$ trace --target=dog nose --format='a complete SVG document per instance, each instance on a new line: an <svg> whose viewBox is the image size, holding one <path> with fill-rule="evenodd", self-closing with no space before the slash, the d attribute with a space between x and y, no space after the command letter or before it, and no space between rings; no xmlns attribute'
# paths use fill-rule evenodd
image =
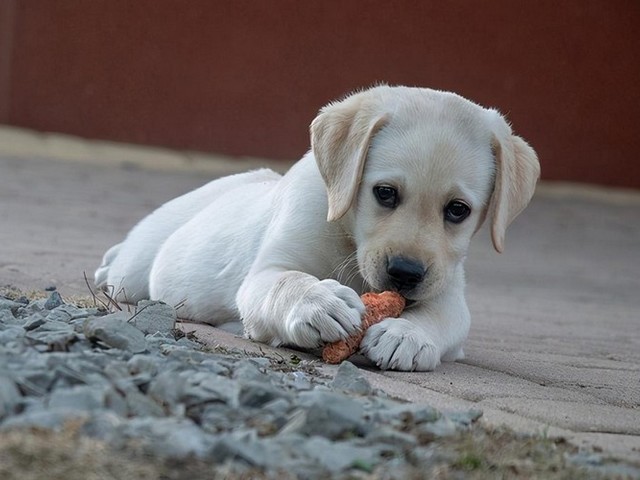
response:
<svg viewBox="0 0 640 480"><path fill-rule="evenodd" d="M393 286L399 290L408 290L414 288L425 278L426 270L423 265L419 262L402 257L394 257L387 260L387 273Z"/></svg>

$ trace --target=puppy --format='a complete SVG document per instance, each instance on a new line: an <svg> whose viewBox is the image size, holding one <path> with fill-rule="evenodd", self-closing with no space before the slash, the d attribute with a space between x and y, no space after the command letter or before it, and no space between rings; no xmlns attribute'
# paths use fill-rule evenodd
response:
<svg viewBox="0 0 640 480"><path fill-rule="evenodd" d="M497 110L485 109L455 94L420 88L380 86L356 93L323 108L311 125L311 150L283 176L266 169L221 178L169 202L141 221L123 242L109 249L95 275L97 287L116 289L120 300L158 299L181 307L180 317L215 325L241 319L248 337L268 344L312 348L341 339L358 328L364 308L358 295L369 290L397 290L410 303L401 318L387 319L368 330L361 346L362 352L382 369L432 370L441 362L463 358L462 344L468 333L471 318L464 297L464 261L471 238L488 216L494 248L501 253L507 226L524 209L532 197L540 169L534 149L515 134Z"/></svg>

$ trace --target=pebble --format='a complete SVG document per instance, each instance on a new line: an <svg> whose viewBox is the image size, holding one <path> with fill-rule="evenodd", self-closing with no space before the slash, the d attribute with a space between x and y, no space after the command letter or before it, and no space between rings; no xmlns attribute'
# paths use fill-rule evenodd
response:
<svg viewBox="0 0 640 480"><path fill-rule="evenodd" d="M127 314L123 312L119 312L101 317L90 317L84 324L83 330L85 335L89 340L102 342L106 346L113 348L124 350L134 353L139 353L144 352L148 349L144 333L129 323Z"/></svg>
<svg viewBox="0 0 640 480"><path fill-rule="evenodd" d="M359 369L348 361L340 364L333 379L309 369L282 368L282 359L252 356L240 351L211 353L189 338L175 338L176 311L162 302L141 302L134 312L107 312L64 303L56 289L46 299L21 303L0 296L0 431L23 428L60 429L69 419L80 423L83 434L104 440L114 448L126 448L131 441L143 446L150 456L183 459L194 457L221 464L241 475L250 467L262 470L267 478L277 478L282 471L299 478L359 478L389 464L397 473L423 465L426 472L433 467L433 455L424 441L470 429L481 413L477 411L442 414L427 405L404 403L373 388Z"/></svg>

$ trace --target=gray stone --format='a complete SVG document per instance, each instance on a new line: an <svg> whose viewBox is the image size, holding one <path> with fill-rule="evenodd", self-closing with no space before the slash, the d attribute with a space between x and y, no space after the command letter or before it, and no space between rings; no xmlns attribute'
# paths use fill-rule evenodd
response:
<svg viewBox="0 0 640 480"><path fill-rule="evenodd" d="M397 447L414 447L417 443L416 437L408 433L404 433L387 426L383 426L372 430L366 438L367 442L374 443L382 443L391 445Z"/></svg>
<svg viewBox="0 0 640 480"><path fill-rule="evenodd" d="M277 398L265 404L261 407L266 411L278 415L284 415L288 413L291 407L292 402L283 398Z"/></svg>
<svg viewBox="0 0 640 480"><path fill-rule="evenodd" d="M272 362L269 358L265 357L250 357L246 360L254 364L264 371L270 367Z"/></svg>
<svg viewBox="0 0 640 480"><path fill-rule="evenodd" d="M474 409L469 410L452 412L447 414L448 418L458 424L464 427L468 427L477 421L483 414L482 410Z"/></svg>
<svg viewBox="0 0 640 480"><path fill-rule="evenodd" d="M412 432L423 442L431 441L437 438L442 438L451 436L459 432L461 429L460 425L445 416L443 416L434 422L418 424Z"/></svg>
<svg viewBox="0 0 640 480"><path fill-rule="evenodd" d="M0 325L4 324L9 325L19 325L23 322L20 320L15 318L15 316L10 312L12 311L8 309L2 310L0 308Z"/></svg>
<svg viewBox="0 0 640 480"><path fill-rule="evenodd" d="M249 381L247 382L242 382L238 396L238 400L241 406L252 408L258 408L274 400L282 398L286 400L290 398L290 396L287 392L268 383L264 382Z"/></svg>
<svg viewBox="0 0 640 480"><path fill-rule="evenodd" d="M23 327L26 331L30 331L35 329L43 325L46 321L45 317L39 312L34 313L25 319Z"/></svg>
<svg viewBox="0 0 640 480"><path fill-rule="evenodd" d="M39 396L45 395L50 389L56 378L54 372L48 369L39 368L35 366L28 366L15 373L15 381L25 393L25 394Z"/></svg>
<svg viewBox="0 0 640 480"><path fill-rule="evenodd" d="M362 395L368 395L372 393L373 389L371 385L358 368L350 362L346 361L343 361L338 368L334 378L330 385L335 389L350 393Z"/></svg>
<svg viewBox="0 0 640 480"><path fill-rule="evenodd" d="M90 417L88 412L65 408L60 410L52 409L29 411L7 418L0 426L0 431L6 431L16 429L38 428L59 431L68 422L72 420L79 420L85 421Z"/></svg>
<svg viewBox="0 0 640 480"><path fill-rule="evenodd" d="M217 441L209 453L209 457L218 463L231 460L240 460L254 467L263 467L270 466L277 463L279 455L270 448L267 443L259 440L254 430L238 431L219 437Z"/></svg>
<svg viewBox="0 0 640 480"><path fill-rule="evenodd" d="M21 395L14 381L6 376L0 374L0 420L15 413L17 405L21 402Z"/></svg>
<svg viewBox="0 0 640 480"><path fill-rule="evenodd" d="M148 374L152 376L156 374L158 370L157 360L154 359L148 355L142 354L136 354L127 361L127 366L129 374L134 375L142 373Z"/></svg>
<svg viewBox="0 0 640 480"><path fill-rule="evenodd" d="M319 435L334 440L347 436L364 436L370 431L370 426L364 417L363 406L354 399L332 392L316 389L311 391L300 393L299 399L304 408L300 408L294 412L288 424L284 426L281 432L286 433L294 432L310 436Z"/></svg>
<svg viewBox="0 0 640 480"><path fill-rule="evenodd" d="M45 305L48 299L40 299L29 302L26 306L24 306L16 313L29 315L32 313L39 312L45 310Z"/></svg>
<svg viewBox="0 0 640 480"><path fill-rule="evenodd" d="M19 326L11 325L8 326L4 325L0 325L0 345L4 345L14 342L23 338L26 332L23 327Z"/></svg>
<svg viewBox="0 0 640 480"><path fill-rule="evenodd" d="M190 338L182 337L184 338L180 338L176 341L176 345L180 347L184 347L190 349L195 349L200 348L200 344L189 339Z"/></svg>
<svg viewBox="0 0 640 480"><path fill-rule="evenodd" d="M216 440L214 436L204 432L196 425L187 419L169 418L156 418L146 417L132 419L120 428L118 434L114 440L120 444L127 439L143 439L147 447L153 454L170 458L186 458L193 456L203 458L210 452Z"/></svg>
<svg viewBox="0 0 640 480"><path fill-rule="evenodd" d="M5 310L10 311L14 316L17 312L19 308L23 307L24 306L20 303L16 302L3 297L0 297L0 311Z"/></svg>
<svg viewBox="0 0 640 480"><path fill-rule="evenodd" d="M211 355L207 353L180 347L179 348L171 349L167 352L167 357L172 360L176 360L182 362L192 365L198 365L203 362L211 360Z"/></svg>
<svg viewBox="0 0 640 480"><path fill-rule="evenodd" d="M99 341L113 348L116 348L134 353L139 353L147 351L147 345L144 334L139 330L131 325L127 321L127 314L120 312L100 317L91 317L84 322L84 333L87 338L93 341Z"/></svg>
<svg viewBox="0 0 640 480"><path fill-rule="evenodd" d="M85 411L89 412L102 409L107 408L125 417L127 410L126 402L112 387L105 385L100 387L93 385L79 385L70 388L58 389L52 393L48 403L50 408L57 409L63 409L67 408L79 411Z"/></svg>
<svg viewBox="0 0 640 480"><path fill-rule="evenodd" d="M237 379L241 379L247 381L256 381L261 382L268 381L267 375L261 370L257 364L251 361L246 359L242 359L238 363L234 369L233 374L233 378Z"/></svg>
<svg viewBox="0 0 640 480"><path fill-rule="evenodd" d="M50 311L46 317L49 320L55 320L69 323L73 320L83 319L98 313L96 308L87 309L81 308L71 304L63 304Z"/></svg>
<svg viewBox="0 0 640 480"><path fill-rule="evenodd" d="M222 403L236 407L239 402L239 384L227 378L216 375L209 372L198 372L187 375L187 384L182 396L182 400L188 407L200 404L216 402Z"/></svg>
<svg viewBox="0 0 640 480"><path fill-rule="evenodd" d="M26 337L36 342L47 345L50 349L57 350L66 350L69 344L78 339L72 326L67 323L58 321L51 320L46 322L39 327L29 332L27 332Z"/></svg>
<svg viewBox="0 0 640 480"><path fill-rule="evenodd" d="M371 471L380 460L378 457L378 452L376 448L370 448L360 447L344 442L333 442L321 437L312 437L302 444L301 448L306 455L316 460L322 468L333 474L338 473L350 468L357 468L367 471Z"/></svg>
<svg viewBox="0 0 640 480"><path fill-rule="evenodd" d="M129 415L136 417L161 417L165 416L165 412L163 408L149 397L135 390L131 390L126 393L125 399Z"/></svg>
<svg viewBox="0 0 640 480"><path fill-rule="evenodd" d="M137 304L136 312L129 321L133 325L145 334L154 334L159 331L161 334L170 335L175 328L177 318L175 309L163 302L158 301L142 300Z"/></svg>
<svg viewBox="0 0 640 480"><path fill-rule="evenodd" d="M211 355L207 355L207 358L201 362L202 367L205 367L210 373L214 373L220 375L229 376L231 372L229 368L217 360L211 357Z"/></svg>
<svg viewBox="0 0 640 480"><path fill-rule="evenodd" d="M64 302L62 298L58 292L57 291L53 291L50 295L49 297L44 304L44 309L48 310L52 310L59 306L64 304Z"/></svg>
<svg viewBox="0 0 640 480"><path fill-rule="evenodd" d="M83 425L81 429L82 433L91 437L100 439L107 442L111 442L117 434L118 428L121 428L125 421L122 417L107 410L101 410L93 413L92 414Z"/></svg>
<svg viewBox="0 0 640 480"><path fill-rule="evenodd" d="M187 376L178 373L174 371L163 371L156 376L151 382L148 389L148 395L167 411L174 412L178 412L178 405L184 396L188 383Z"/></svg>
<svg viewBox="0 0 640 480"><path fill-rule="evenodd" d="M154 351L160 351L164 354L169 354L171 350L163 351L167 345L175 346L176 340L168 337L163 334L155 333L157 334L146 335L145 337L149 350Z"/></svg>
<svg viewBox="0 0 640 480"><path fill-rule="evenodd" d="M437 421L442 415L434 408L426 405L409 403L402 403L379 411L374 414L374 418L384 423L389 423L397 427L410 427L417 424L433 422Z"/></svg>
<svg viewBox="0 0 640 480"><path fill-rule="evenodd" d="M310 390L313 386L311 380L309 376L303 372L297 371L290 372L285 376L286 380L285 383L290 387L298 391Z"/></svg>

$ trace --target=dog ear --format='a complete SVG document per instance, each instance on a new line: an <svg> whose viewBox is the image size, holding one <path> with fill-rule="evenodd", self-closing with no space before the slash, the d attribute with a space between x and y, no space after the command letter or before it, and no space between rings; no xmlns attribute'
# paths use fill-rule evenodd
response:
<svg viewBox="0 0 640 480"><path fill-rule="evenodd" d="M491 111L497 115L492 142L495 159L495 174L494 187L489 206L489 214L492 220L491 231L492 240L495 250L500 253L504 250L504 240L507 227L528 204L533 196L536 184L540 175L540 167L536 153L523 139L513 134L509 125L499 113Z"/></svg>
<svg viewBox="0 0 640 480"><path fill-rule="evenodd" d="M340 102L330 104L324 107L312 123L310 128L312 149L319 169L326 186L328 197L328 221L334 221L344 216L351 206L355 198L362 175L371 138L386 123L386 116L380 114L364 92L352 96Z"/></svg>

